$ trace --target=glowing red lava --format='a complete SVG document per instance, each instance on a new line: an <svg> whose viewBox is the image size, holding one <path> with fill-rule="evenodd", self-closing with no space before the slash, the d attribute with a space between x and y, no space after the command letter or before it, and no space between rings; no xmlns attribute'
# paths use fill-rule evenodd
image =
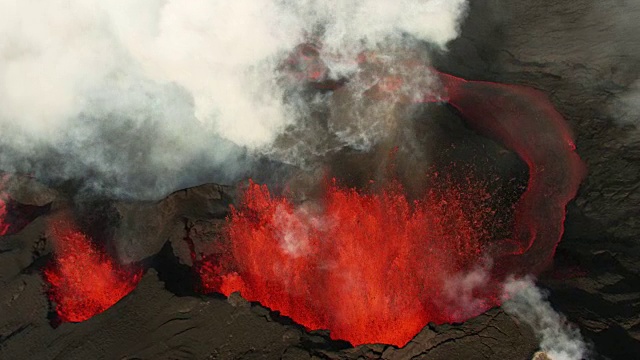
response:
<svg viewBox="0 0 640 360"><path fill-rule="evenodd" d="M494 139L516 153L529 167L529 177L527 189L516 204L513 237L494 245L490 255L496 259L495 276L538 274L548 266L552 260L564 230L565 208L568 202L575 197L580 184L586 173L586 168L577 153L569 126L544 93L528 87L477 81L469 81L436 71L446 89L449 103L458 109L469 125L484 135Z"/></svg>
<svg viewBox="0 0 640 360"><path fill-rule="evenodd" d="M74 229L67 221L54 221L50 229L55 247L54 261L44 270L44 278L51 286L48 292L51 301L55 303L55 309L61 321L70 322L79 322L84 321L109 308L133 290L141 278L142 272L138 270L125 269L98 249L85 235Z"/></svg>
<svg viewBox="0 0 640 360"><path fill-rule="evenodd" d="M5 194L0 193L0 236L4 235L8 232L10 225L6 220L7 212L6 199L2 196Z"/></svg>
<svg viewBox="0 0 640 360"><path fill-rule="evenodd" d="M527 87L466 80L425 68L440 78L446 92L444 99L459 111L470 127L500 143L520 156L530 168L527 189L515 205L509 238L492 239L486 215L491 213L477 190L446 187L439 190L430 189L422 201L409 203L398 186L393 185L378 193L366 193L331 185L316 208L296 207L284 198L272 197L266 187L250 184L238 209L232 210L228 225L227 242L217 256L206 258L198 267L205 290L229 294L237 290L246 298L276 310L311 329L330 329L332 337L348 340L355 345L363 343L385 343L403 346L429 322L443 323L463 321L498 304L502 281L509 275L539 274L550 262L562 235L566 204L574 197L585 174L585 168L578 155L567 124L543 93ZM490 270L462 279L482 263L483 256L491 260ZM440 97L429 94L424 96L424 102L442 101ZM474 196L459 196L465 192ZM311 82L317 77L307 76Z"/></svg>
<svg viewBox="0 0 640 360"><path fill-rule="evenodd" d="M0 236L6 235L10 228L10 224L7 220L7 204L8 198L7 194L3 190L4 184L4 177L0 179Z"/></svg>
<svg viewBox="0 0 640 360"><path fill-rule="evenodd" d="M443 323L463 320L497 304L497 299L485 299L473 308L457 308L455 294L448 290L448 278L454 274L470 271L481 259L483 244L492 236L487 231L493 212L482 200L490 197L483 187L468 183L470 187L457 186L449 181L445 191L434 189L427 192L422 200L410 204L399 185L390 185L380 192L370 193L342 188L334 183L328 187L320 207L295 206L285 198L272 197L266 187L251 183L238 208L233 208L228 228L230 257L207 263L200 268L204 289L228 295L238 290L249 301L258 301L311 329L331 329L331 337L345 339L355 344L378 342L403 346L429 321Z"/></svg>

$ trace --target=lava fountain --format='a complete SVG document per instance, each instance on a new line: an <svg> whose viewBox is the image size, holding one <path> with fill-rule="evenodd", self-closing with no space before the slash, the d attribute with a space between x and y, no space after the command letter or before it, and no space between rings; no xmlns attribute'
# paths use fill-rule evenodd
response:
<svg viewBox="0 0 640 360"><path fill-rule="evenodd" d="M74 228L69 221L57 219L50 222L50 231L55 247L55 254L53 260L44 271L44 278L51 285L48 293L60 320L64 322L79 322L84 321L109 308L133 290L141 278L143 271L122 267L105 253L96 247L86 235Z"/></svg>
<svg viewBox="0 0 640 360"><path fill-rule="evenodd" d="M503 281L508 275L538 274L549 265L562 234L566 205L575 195L585 172L566 123L543 93L527 87L466 80L424 66L424 71L439 77L445 96L424 95L422 102L447 102L458 111L470 127L516 153L528 165L529 175L527 189L515 204L507 238L495 239L489 230L493 212L487 200L492 196L479 184L469 180L463 185L444 177L420 199L412 202L405 196L401 185L394 181L370 191L342 187L335 180L326 186L321 199L297 205L285 197L273 196L266 187L250 183L238 207L232 209L224 239L215 256L206 257L197 267L205 291L229 294L239 291L243 297L278 311L310 329L330 329L332 338L348 340L353 344L385 343L403 346L429 322L444 323L461 322L498 305ZM482 267L490 261L485 279L463 294L452 293L450 282ZM326 89L315 60L307 79ZM377 87L372 93L378 96L399 87L394 86ZM474 301L455 303L461 296ZM396 84L396 78L378 84Z"/></svg>
<svg viewBox="0 0 640 360"><path fill-rule="evenodd" d="M277 310L309 328L329 328L335 338L347 339L353 343L379 342L403 345L429 321L452 322L464 320L458 312L450 312L443 293L448 276L470 270L471 266L478 263L483 252L483 244L492 236L486 230L494 212L480 201L490 195L480 186L467 188L449 183L446 189L430 189L423 198L412 203L407 199L398 183L390 184L380 191L366 192L343 188L333 181L326 189L321 208L295 206L286 198L272 196L266 187L251 183L237 208L232 209L228 227L230 258L220 258L199 268L205 290L221 292L226 295L238 291L246 298ZM474 314L496 304L496 299L488 298L476 309L466 309Z"/></svg>

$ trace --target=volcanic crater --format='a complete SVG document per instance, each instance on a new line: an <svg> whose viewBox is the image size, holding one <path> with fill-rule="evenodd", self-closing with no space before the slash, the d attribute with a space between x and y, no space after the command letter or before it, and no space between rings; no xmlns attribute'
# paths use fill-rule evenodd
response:
<svg viewBox="0 0 640 360"><path fill-rule="evenodd" d="M581 32L574 30L587 1L572 1L579 14L564 12L565 5L549 1L525 2L473 1L460 38L452 42L446 59L434 59L433 69L446 90L444 98L411 101L412 118L397 133L411 132L415 143L401 144L398 137L368 152L347 147L326 155L325 167L309 172L267 160L239 183L223 185L208 183L181 189L155 200L119 199L85 192L84 179L60 181L13 173L3 175L0 187L0 359L531 359L541 344L528 324L500 307L503 281L509 276L534 274L550 293L550 303L578 326L592 348L593 358L632 358L640 353L638 309L640 298L638 226L638 202L639 145L605 115L603 101L630 84L628 78L637 77L639 49L617 37L616 49L592 62L589 46L564 52L561 44L578 38L590 45L605 39L599 30L612 20L600 17ZM338 93L343 83L318 82L314 74L310 91ZM460 274L483 285L451 290L447 280ZM543 37L547 28L559 44L523 40ZM427 149L428 161L412 152L411 145ZM608 81L600 82L598 74L609 71Z"/></svg>

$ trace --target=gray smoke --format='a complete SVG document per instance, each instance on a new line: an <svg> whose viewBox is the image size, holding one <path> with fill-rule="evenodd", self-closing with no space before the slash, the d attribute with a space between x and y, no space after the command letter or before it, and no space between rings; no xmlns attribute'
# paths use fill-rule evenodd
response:
<svg viewBox="0 0 640 360"><path fill-rule="evenodd" d="M509 277L502 286L502 309L507 313L528 324L540 340L540 352L534 358L544 359L543 354L550 360L581 360L589 358L591 353L578 328L573 325L561 314L555 311L547 299L548 294L544 290L537 287L531 277L517 278ZM478 309L484 309L483 300L474 296L474 291L488 286L490 277L491 261L486 259L483 263L467 272L450 275L444 285L444 294L447 302L441 306L446 306L448 312L457 317L465 319L478 313Z"/></svg>
<svg viewBox="0 0 640 360"><path fill-rule="evenodd" d="M636 130L640 130L640 80L637 80L624 92L620 96L615 98L611 107L611 111L614 115L614 118L622 125L632 125Z"/></svg>
<svg viewBox="0 0 640 360"><path fill-rule="evenodd" d="M462 272L451 274L445 278L443 295L445 300L441 305L445 308L448 314L451 314L454 319L468 319L469 317L476 316L480 313L479 309L486 309L485 300L474 295L475 292L487 286L490 279L490 272L492 265L492 261L488 258L484 259L467 272Z"/></svg>
<svg viewBox="0 0 640 360"><path fill-rule="evenodd" d="M511 279L506 282L504 288L504 301L502 307L506 312L529 324L540 339L540 349L552 360L579 360L586 359L588 355L587 347L578 329L567 321L565 317L554 310L547 300L547 294L536 286L530 278Z"/></svg>
<svg viewBox="0 0 640 360"><path fill-rule="evenodd" d="M327 103L326 97L304 98L293 85L283 80L281 65L297 44L312 40L323 44L320 56L334 77L357 75L360 70L354 56L366 50L423 46L426 41L436 49L444 49L447 42L455 38L466 9L466 0L339 1L289 0L142 0L138 1L58 0L0 0L0 170L26 172L51 181L82 180L85 189L115 196L156 198L179 187L206 181L230 182L247 174L260 156L297 165L310 153L326 151L326 145L316 144L320 149L312 149L300 138L275 152L273 143L293 128L308 123L314 105ZM367 128L366 122L348 130L341 127L343 143L366 144L377 140L353 136L355 131ZM377 111L364 114L374 119Z"/></svg>

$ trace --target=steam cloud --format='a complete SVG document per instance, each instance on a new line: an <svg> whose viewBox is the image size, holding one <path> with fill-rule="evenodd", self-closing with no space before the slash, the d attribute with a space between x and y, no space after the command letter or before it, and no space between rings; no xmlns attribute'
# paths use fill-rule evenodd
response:
<svg viewBox="0 0 640 360"><path fill-rule="evenodd" d="M490 280L490 276L489 272L492 266L491 259L485 258L469 272L463 272L452 274L445 279L444 288L444 292L446 303L441 305L446 308L448 313L452 314L454 318L465 319L476 315L487 307L483 304L486 300L477 297L474 292L488 285Z"/></svg>
<svg viewBox="0 0 640 360"><path fill-rule="evenodd" d="M252 160L262 155L297 165L303 157L314 151L300 139L283 143L277 152L273 143L292 125L313 131L304 125L313 105L326 103L326 98L303 99L283 78L281 65L297 44L313 39L323 44L320 55L333 77L357 74L359 70L353 59L359 52L381 48L411 46L425 41L440 49L457 36L459 23L466 11L466 0L406 0L390 2L385 0L348 1L238 0L234 1L180 0L102 1L94 0L0 1L0 169L11 172L29 172L40 178L57 181L82 179L85 188L110 195L156 198L178 187L205 181L231 181L245 175L253 164ZM353 138L358 130L367 129L366 114L355 114L358 126L333 129L347 145L367 146L377 139Z"/></svg>
<svg viewBox="0 0 640 360"><path fill-rule="evenodd" d="M568 323L565 318L554 310L546 299L546 295L541 289L537 288L530 278L523 279L511 279L505 284L504 291L505 300L502 307L506 312L515 316L530 325L539 337L541 350L552 360L581 360L587 358L588 353L586 345L578 329Z"/></svg>

